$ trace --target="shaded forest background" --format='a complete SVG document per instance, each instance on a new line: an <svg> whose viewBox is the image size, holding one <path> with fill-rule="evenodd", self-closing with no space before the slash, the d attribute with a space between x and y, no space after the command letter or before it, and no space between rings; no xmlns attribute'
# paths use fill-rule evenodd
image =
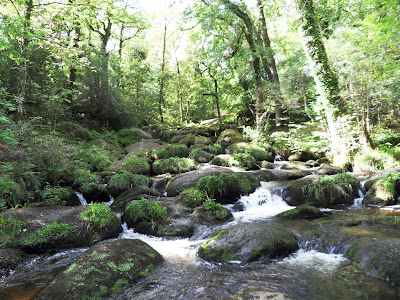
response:
<svg viewBox="0 0 400 300"><path fill-rule="evenodd" d="M286 155L307 150L327 154L335 164L349 171L375 171L399 166L400 154L398 123L400 98L399 1L324 0L256 1L251 5L244 1L210 0L167 3L159 16L151 16L134 1L36 0L3 0L0 15L0 209L25 203L44 196L35 194L38 190L49 191L60 186L100 184L100 173L109 171L132 141L127 138L131 129L146 127L170 137L176 128L183 128L207 119L216 118L221 129L236 126L251 140L262 144L278 155ZM59 196L50 193L53 200Z"/></svg>

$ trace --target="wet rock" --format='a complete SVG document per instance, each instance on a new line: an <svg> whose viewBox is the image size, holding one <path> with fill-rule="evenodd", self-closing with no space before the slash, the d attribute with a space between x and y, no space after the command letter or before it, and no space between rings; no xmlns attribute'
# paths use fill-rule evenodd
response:
<svg viewBox="0 0 400 300"><path fill-rule="evenodd" d="M108 202L110 201L110 197L104 185L98 184L100 185L92 186L88 191L80 189L83 195L87 202L88 203L104 202Z"/></svg>
<svg viewBox="0 0 400 300"><path fill-rule="evenodd" d="M27 256L22 250L13 248L6 248L4 249L0 249L0 270L3 269L13 269L27 257Z"/></svg>
<svg viewBox="0 0 400 300"><path fill-rule="evenodd" d="M126 205L133 200L141 199L142 195L153 196L157 196L161 198L162 194L146 186L142 185L139 186L135 187L124 192L118 196L115 200L112 205L112 207L119 208L125 208Z"/></svg>
<svg viewBox="0 0 400 300"><path fill-rule="evenodd" d="M370 276L381 279L388 282L397 288L400 288L400 275L399 271L400 267L399 251L400 247L400 238L375 238L371 239L359 239L352 242L345 252L345 256L351 260L353 264L360 268L365 273Z"/></svg>
<svg viewBox="0 0 400 300"><path fill-rule="evenodd" d="M214 144L213 143L210 139L209 137L203 136L196 136L195 139L194 143L195 145L199 144L208 145Z"/></svg>
<svg viewBox="0 0 400 300"><path fill-rule="evenodd" d="M116 238L122 230L122 226L118 217L110 211L108 215L97 215L97 220L103 223L94 223L80 214L83 212L92 208L89 206L80 206L78 207L40 207L24 208L8 211L2 214L5 218L10 218L23 222L23 229L14 239L12 246L29 253L38 253L62 249L88 246L105 239Z"/></svg>
<svg viewBox="0 0 400 300"><path fill-rule="evenodd" d="M192 236L194 232L194 224L169 224L165 225L161 224L157 224L150 222L139 222L135 227L135 232L142 233L142 234L151 235L159 237L176 237L187 238Z"/></svg>
<svg viewBox="0 0 400 300"><path fill-rule="evenodd" d="M217 143L221 145L222 147L226 148L234 143L243 142L244 140L241 134L237 131L233 129L227 129L222 132L221 133L218 138Z"/></svg>
<svg viewBox="0 0 400 300"><path fill-rule="evenodd" d="M309 160L313 160L318 159L317 155L310 151L306 150L291 154L288 159L290 161L298 161L305 162Z"/></svg>
<svg viewBox="0 0 400 300"><path fill-rule="evenodd" d="M190 153L189 157L199 163L207 163L211 161L213 159L214 155L210 153L200 149L195 149Z"/></svg>
<svg viewBox="0 0 400 300"><path fill-rule="evenodd" d="M229 154L220 154L213 158L213 159L211 162L212 164L224 167L228 167L237 165L240 163L234 159L236 158Z"/></svg>
<svg viewBox="0 0 400 300"><path fill-rule="evenodd" d="M141 141L129 146L127 149L128 153L130 153L132 155L138 155L144 152L147 153L152 153L156 151L162 147L161 143L154 140L143 140Z"/></svg>
<svg viewBox="0 0 400 300"><path fill-rule="evenodd" d="M313 172L318 175L334 175L338 174L343 173L343 170L340 169L329 165L323 165Z"/></svg>
<svg viewBox="0 0 400 300"><path fill-rule="evenodd" d="M257 178L262 181L283 181L294 180L305 177L312 174L312 172L307 170L292 170L272 169L267 169L263 170L257 170L252 172L253 176Z"/></svg>
<svg viewBox="0 0 400 300"><path fill-rule="evenodd" d="M233 220L233 216L232 214L227 208L223 207L217 212L209 212L205 210L204 206L200 206L200 207L195 208L193 213L190 217L193 222L198 224L205 225L209 225L207 226L213 225L222 224L227 222Z"/></svg>
<svg viewBox="0 0 400 300"><path fill-rule="evenodd" d="M81 299L97 299L115 292L124 285L133 284L145 277L153 270L155 266L163 261L161 255L148 245L140 240L119 239L117 240L100 243L92 247L87 251L74 263L56 277L49 285L42 290L36 298L37 300L58 299L70 300Z"/></svg>
<svg viewBox="0 0 400 300"><path fill-rule="evenodd" d="M210 261L225 261L238 260L244 262L249 262L259 260L265 260L274 258L287 256L299 248L297 239L293 233L286 229L275 225L261 224L240 224L217 232L199 248L199 256L204 259Z"/></svg>
<svg viewBox="0 0 400 300"><path fill-rule="evenodd" d="M325 216L325 214L315 207L310 205L303 205L284 212L276 216L279 217L286 219L311 219L320 218Z"/></svg>
<svg viewBox="0 0 400 300"><path fill-rule="evenodd" d="M182 191L187 188L195 187L198 180L203 177L209 175L217 175L223 173L228 173L230 174L234 172L232 170L220 167L207 167L209 168L204 168L197 170L192 171L179 175L175 177L168 183L166 191L169 196L177 196Z"/></svg>
<svg viewBox="0 0 400 300"><path fill-rule="evenodd" d="M380 206L391 205L397 204L400 190L400 177L398 172L388 174L373 182L372 186L370 186L364 198L363 203L365 205L376 205ZM371 182L372 180L368 181Z"/></svg>

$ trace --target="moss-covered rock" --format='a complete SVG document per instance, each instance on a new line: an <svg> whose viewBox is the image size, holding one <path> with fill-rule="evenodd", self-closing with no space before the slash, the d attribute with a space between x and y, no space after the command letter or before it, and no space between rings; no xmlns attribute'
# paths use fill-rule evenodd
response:
<svg viewBox="0 0 400 300"><path fill-rule="evenodd" d="M87 251L75 262L68 267L65 271L61 273L46 287L40 292L36 299L63 299L67 300L84 299L98 299L117 291L122 285L133 284L145 277L153 270L155 266L163 261L161 255L141 240L129 240L120 239L116 240L100 243L92 247Z"/></svg>
<svg viewBox="0 0 400 300"><path fill-rule="evenodd" d="M173 157L180 157L178 158L188 157L189 153L189 148L184 144L169 144L163 146L155 152L155 155L154 155L156 159L165 159Z"/></svg>
<svg viewBox="0 0 400 300"><path fill-rule="evenodd" d="M286 219L311 219L320 218L324 216L325 216L325 214L315 207L310 205L303 205L284 212L276 216L279 217Z"/></svg>
<svg viewBox="0 0 400 300"><path fill-rule="evenodd" d="M110 201L110 199L109 195L105 186L101 184L88 184L90 185L85 185L81 188L79 189L88 203L101 202L106 202Z"/></svg>
<svg viewBox="0 0 400 300"><path fill-rule="evenodd" d="M196 136L195 138L194 145L202 144L203 145L209 145L213 144L209 137L203 136Z"/></svg>
<svg viewBox="0 0 400 300"><path fill-rule="evenodd" d="M396 204L400 189L400 172L394 172L387 175L375 181L372 185L368 190L363 201L363 204L368 205L381 205L383 206Z"/></svg>
<svg viewBox="0 0 400 300"><path fill-rule="evenodd" d="M289 205L298 206L304 204L309 204L318 207L330 207L341 204L345 204L349 205L353 204L354 197L357 196L358 187L357 182L353 176L349 174L343 173L338 175L321 177L319 176L309 176L290 182L284 187L283 198Z"/></svg>
<svg viewBox="0 0 400 300"><path fill-rule="evenodd" d="M293 233L286 229L275 225L259 224L240 224L233 227L223 230L217 232L199 248L199 256L206 260L219 262L237 260L244 262L249 262L259 260L263 260L287 256L299 248L297 240Z"/></svg>
<svg viewBox="0 0 400 300"><path fill-rule="evenodd" d="M0 277L2 273L1 270L4 269L15 269L16 266L24 260L27 256L22 250L13 248L7 248L3 249L0 249Z"/></svg>
<svg viewBox="0 0 400 300"><path fill-rule="evenodd" d="M241 134L237 131L233 129L227 129L222 132L221 133L218 138L217 143L221 145L222 147L226 148L234 143L243 142L244 140Z"/></svg>
<svg viewBox="0 0 400 300"><path fill-rule="evenodd" d="M142 141L135 143L131 145L127 148L128 153L130 153L133 155L139 155L144 153L147 154L151 154L156 151L162 147L161 142L160 142L156 140L142 140Z"/></svg>
<svg viewBox="0 0 400 300"><path fill-rule="evenodd" d="M2 214L3 218L12 218L22 224L17 233L7 247L14 247L23 249L24 251L37 253L47 251L52 251L60 249L88 246L102 240L117 237L122 230L121 224L119 219L105 204L98 204L94 206L64 207L40 207L24 208L8 211ZM88 209L92 211L85 214ZM0 241L1 246L4 241Z"/></svg>
<svg viewBox="0 0 400 300"><path fill-rule="evenodd" d="M139 199L141 200L136 200L131 202L126 206L123 217L124 221L127 223L128 227L136 227L137 224L141 222L159 223L167 219L167 207L161 204L157 201L154 201L143 198Z"/></svg>
<svg viewBox="0 0 400 300"><path fill-rule="evenodd" d="M192 170L196 169L196 164L192 159L188 158L171 157L171 158L164 159L160 159L154 162L153 165L153 170L154 174L161 174L170 173L174 174L188 172Z"/></svg>
<svg viewBox="0 0 400 300"><path fill-rule="evenodd" d="M189 207L194 208L202 205L206 197L206 196L203 191L198 190L200 189L194 188L189 188L187 189L186 189L181 192L179 197L181 202L185 205Z"/></svg>
<svg viewBox="0 0 400 300"><path fill-rule="evenodd" d="M118 196L115 200L112 205L113 208L120 208L124 209L128 203L135 200L139 200L144 196L153 196L160 197L163 195L162 194L144 185L139 185L137 186L129 189L124 192Z"/></svg>
<svg viewBox="0 0 400 300"><path fill-rule="evenodd" d="M214 211L210 210L206 210L205 206L203 204L202 206L196 207L190 217L190 218L194 223L204 225L210 226L213 225L219 225L230 221L233 220L233 216L229 209L228 209L223 206L222 206L218 208Z"/></svg>
<svg viewBox="0 0 400 300"><path fill-rule="evenodd" d="M306 162L309 160L314 160L318 159L317 155L316 155L312 152L309 150L304 150L295 153L289 156L288 160L291 161L297 161Z"/></svg>
<svg viewBox="0 0 400 300"><path fill-rule="evenodd" d="M113 197L117 197L125 191L132 188L142 185L147 186L149 186L150 182L149 178L143 175L135 174L133 174L129 172L120 172L122 173L115 174L111 177L106 187L108 191Z"/></svg>
<svg viewBox="0 0 400 300"><path fill-rule="evenodd" d="M230 167L239 165L239 162L230 154L220 154L213 158L211 162L212 164L225 167Z"/></svg>
<svg viewBox="0 0 400 300"><path fill-rule="evenodd" d="M136 174L149 174L150 172L150 167L149 160L147 157L143 156L138 156L130 154L127 155L127 156L118 162L112 167L112 171L125 171Z"/></svg>
<svg viewBox="0 0 400 300"><path fill-rule="evenodd" d="M143 139L152 139L152 138L151 134L141 129L133 128L129 128L127 129L123 129L117 132L117 135L119 143L124 147L126 147L135 143Z"/></svg>
<svg viewBox="0 0 400 300"><path fill-rule="evenodd" d="M243 142L239 143L235 143L228 147L229 153L245 153L251 155L257 161L266 161L273 162L274 158L270 151L261 146L256 143L250 143Z"/></svg>
<svg viewBox="0 0 400 300"><path fill-rule="evenodd" d="M259 180L264 181L269 181L273 180L282 181L294 180L302 178L308 176L312 174L312 172L307 170L296 170L298 169L293 170L273 169L266 169L262 170L257 170L252 172L253 176L257 177Z"/></svg>
<svg viewBox="0 0 400 300"><path fill-rule="evenodd" d="M195 187L198 180L203 177L209 175L217 175L223 173L229 173L227 174L233 173L233 171L225 168L217 167L208 167L197 170L191 171L177 176L170 180L167 186L167 194L170 196L177 196L182 191L187 188Z"/></svg>
<svg viewBox="0 0 400 300"><path fill-rule="evenodd" d="M214 157L214 155L201 149L202 148L198 148L192 150L189 155L189 158L199 163L207 163L211 161Z"/></svg>
<svg viewBox="0 0 400 300"><path fill-rule="evenodd" d="M65 121L61 122L57 125L57 129L63 132L69 137L84 140L89 140L92 136L89 130L77 123L76 123Z"/></svg>
<svg viewBox="0 0 400 300"><path fill-rule="evenodd" d="M400 267L399 251L400 245L400 238L394 238L378 237L371 239L359 239L352 242L345 251L345 256L350 260L367 275L387 281L398 289L400 288L400 275L399 271Z"/></svg>

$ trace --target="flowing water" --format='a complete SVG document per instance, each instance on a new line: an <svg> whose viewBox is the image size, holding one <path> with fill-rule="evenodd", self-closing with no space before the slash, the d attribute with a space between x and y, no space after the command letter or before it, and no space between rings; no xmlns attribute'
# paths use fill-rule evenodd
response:
<svg viewBox="0 0 400 300"><path fill-rule="evenodd" d="M126 286L105 299L178 299L182 300L203 299L346 299L399 299L396 291L384 282L367 277L358 269L352 266L337 247L322 247L323 241L301 242L301 249L287 258L275 260L269 263L257 262L243 264L237 261L221 264L213 264L204 261L197 256L197 249L210 235L219 229L246 222L262 222L279 223L275 215L292 208L282 200L279 182L264 183L251 195L242 197L243 211L233 212L234 220L230 223L215 227L201 226L190 239L166 239L148 236L137 233L123 224L123 231L119 238L143 240L155 249L165 258L165 262L156 268L150 276L137 284ZM35 293L87 249L75 249L52 255L34 257L26 263L20 266L10 275L0 282L0 299L31 299ZM336 218L351 219L356 215L372 212L360 206L360 200L356 199L352 208L331 212ZM298 226L308 226L306 221L297 221ZM13 298L9 294L20 295Z"/></svg>

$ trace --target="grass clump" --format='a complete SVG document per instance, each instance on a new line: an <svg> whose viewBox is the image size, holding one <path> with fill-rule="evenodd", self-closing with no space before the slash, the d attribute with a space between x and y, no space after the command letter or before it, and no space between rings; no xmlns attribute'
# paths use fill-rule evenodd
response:
<svg viewBox="0 0 400 300"><path fill-rule="evenodd" d="M197 207L203 204L205 196L204 192L203 192L196 188L190 188L183 190L180 194L183 203L187 206L193 208Z"/></svg>
<svg viewBox="0 0 400 300"><path fill-rule="evenodd" d="M167 215L167 207L161 205L156 201L150 202L147 199L141 198L141 200L134 202L130 203L126 208L126 216L132 224L136 224L140 222L149 221L156 221L165 219Z"/></svg>
<svg viewBox="0 0 400 300"><path fill-rule="evenodd" d="M175 174L178 173L187 172L195 169L196 168L196 164L195 163L192 159L186 158L171 157L171 158L164 159L160 159L154 162L153 166L153 170L155 174L160 174L171 173Z"/></svg>
<svg viewBox="0 0 400 300"><path fill-rule="evenodd" d="M394 173L389 173L389 174L379 179L376 184L380 186L387 192L392 195L397 195L396 186L400 181L400 173L398 172L392 172Z"/></svg>
<svg viewBox="0 0 400 300"><path fill-rule="evenodd" d="M233 153L234 160L235 159L238 163L238 165L236 166L246 169L250 169L254 168L256 164L256 160L255 159L251 154L247 153Z"/></svg>
<svg viewBox="0 0 400 300"><path fill-rule="evenodd" d="M219 144L213 144L215 145L210 145L205 148L206 151L212 154L216 155L223 154L224 152L224 151L223 147Z"/></svg>
<svg viewBox="0 0 400 300"><path fill-rule="evenodd" d="M189 148L184 144L170 144L161 148L155 152L155 158L158 159L165 159L173 157L179 157L181 158L188 157L189 153Z"/></svg>
<svg viewBox="0 0 400 300"><path fill-rule="evenodd" d="M207 213L215 215L217 219L224 219L228 217L229 215L229 210L227 209L223 206L215 201L215 199L209 198L208 198L204 201L203 205L206 212Z"/></svg>
<svg viewBox="0 0 400 300"><path fill-rule="evenodd" d="M13 217L4 218L4 216L0 216L0 247L4 247L9 246L14 244L16 236L22 232L24 224L22 221L12 218Z"/></svg>
<svg viewBox="0 0 400 300"><path fill-rule="evenodd" d="M117 174L113 175L110 179L108 185L109 187L121 189L125 190L139 185L143 185L148 186L150 181L150 179L144 175L134 174L124 171L124 172Z"/></svg>
<svg viewBox="0 0 400 300"><path fill-rule="evenodd" d="M94 203L96 204L91 204L85 211L81 212L80 216L84 220L88 222L88 227L97 227L102 228L110 224L115 217L115 215L112 211L110 207L103 203Z"/></svg>
<svg viewBox="0 0 400 300"><path fill-rule="evenodd" d="M70 233L76 229L67 224L59 224L55 220L51 225L45 226L31 234L27 238L22 241L22 245L30 247L40 247L46 244L51 243L55 243L59 238L66 237Z"/></svg>

